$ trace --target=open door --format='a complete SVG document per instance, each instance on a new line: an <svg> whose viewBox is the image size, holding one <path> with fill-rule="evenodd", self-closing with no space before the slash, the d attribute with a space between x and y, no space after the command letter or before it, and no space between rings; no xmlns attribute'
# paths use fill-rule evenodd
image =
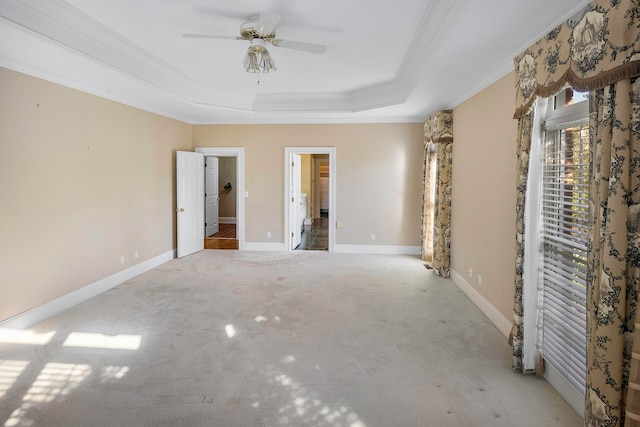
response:
<svg viewBox="0 0 640 427"><path fill-rule="evenodd" d="M177 208L177 257L180 258L204 249L204 176L204 157L202 153L187 152L177 151L176 158Z"/></svg>
<svg viewBox="0 0 640 427"><path fill-rule="evenodd" d="M304 218L300 218L301 190L301 155L292 152L291 157L291 184L290 188L291 192L290 196L291 204L290 208L291 234L291 248L294 249L301 243L302 235L302 225Z"/></svg>

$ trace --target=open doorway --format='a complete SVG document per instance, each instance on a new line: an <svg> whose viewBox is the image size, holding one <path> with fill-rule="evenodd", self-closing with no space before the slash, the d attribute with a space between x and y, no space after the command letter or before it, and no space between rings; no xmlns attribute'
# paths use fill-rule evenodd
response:
<svg viewBox="0 0 640 427"><path fill-rule="evenodd" d="M195 151L201 153L205 156L205 163L207 167L205 173L205 191L206 195L205 210L205 249L244 249L244 147L224 148L206 147L208 148L196 148ZM209 165L215 166L215 173L209 169ZM207 209L215 211L210 214Z"/></svg>
<svg viewBox="0 0 640 427"><path fill-rule="evenodd" d="M204 249L218 249L237 250L239 246L237 236L237 213L236 200L237 196L236 169L236 157L205 156L205 236Z"/></svg>
<svg viewBox="0 0 640 427"><path fill-rule="evenodd" d="M335 236L333 224L335 216L335 147L286 147L285 153L285 247L289 250L316 250L333 251L335 244Z"/></svg>
<svg viewBox="0 0 640 427"><path fill-rule="evenodd" d="M301 154L301 191L300 213L302 225L300 231L300 243L296 246L292 245L293 250L328 250L328 233L329 223L328 219L329 207L329 180L330 176L329 165L329 156L325 154Z"/></svg>

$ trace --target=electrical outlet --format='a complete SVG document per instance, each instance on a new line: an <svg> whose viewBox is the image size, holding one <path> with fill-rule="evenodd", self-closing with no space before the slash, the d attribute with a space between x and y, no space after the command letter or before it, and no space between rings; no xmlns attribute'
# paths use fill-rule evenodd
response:
<svg viewBox="0 0 640 427"><path fill-rule="evenodd" d="M371 233L370 238L373 242L376 238L375 234L373 233Z"/></svg>
<svg viewBox="0 0 640 427"><path fill-rule="evenodd" d="M272 235L273 234L269 231L267 231L266 234L267 239L271 239Z"/></svg>
<svg viewBox="0 0 640 427"><path fill-rule="evenodd" d="M125 259L124 255L121 255L120 259L120 263L123 264L124 264L125 260Z"/></svg>
<svg viewBox="0 0 640 427"><path fill-rule="evenodd" d="M478 284L480 287L482 284L482 276L480 275L477 276Z"/></svg>
<svg viewBox="0 0 640 427"><path fill-rule="evenodd" d="M336 224L336 228L340 229L343 226L342 221L337 221Z"/></svg>
<svg viewBox="0 0 640 427"><path fill-rule="evenodd" d="M469 268L469 273L468 271L469 277L473 277L473 273L472 268Z"/></svg>
<svg viewBox="0 0 640 427"><path fill-rule="evenodd" d="M137 250L135 250L134 254L134 258L136 258L136 260L139 256L139 251Z"/></svg>

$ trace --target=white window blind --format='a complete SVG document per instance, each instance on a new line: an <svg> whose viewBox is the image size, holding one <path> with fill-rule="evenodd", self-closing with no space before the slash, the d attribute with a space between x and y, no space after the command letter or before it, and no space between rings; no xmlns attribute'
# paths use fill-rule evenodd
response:
<svg viewBox="0 0 640 427"><path fill-rule="evenodd" d="M543 325L543 356L556 369L584 396L585 390L586 355L586 297L588 210L589 172L589 158L588 145L589 133L588 124L575 125L546 130L543 159L541 224L542 236L542 275L544 300Z"/></svg>

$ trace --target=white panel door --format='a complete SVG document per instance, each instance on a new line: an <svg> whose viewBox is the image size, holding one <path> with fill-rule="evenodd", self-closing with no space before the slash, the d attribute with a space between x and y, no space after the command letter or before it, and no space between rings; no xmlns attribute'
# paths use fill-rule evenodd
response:
<svg viewBox="0 0 640 427"><path fill-rule="evenodd" d="M217 157L206 157L205 162L205 236L209 237L214 234L219 232L219 162Z"/></svg>
<svg viewBox="0 0 640 427"><path fill-rule="evenodd" d="M177 212L177 237L178 243L177 254L179 258L204 249L204 155L200 153L178 151L176 156Z"/></svg>
<svg viewBox="0 0 640 427"><path fill-rule="evenodd" d="M301 191L301 156L292 152L291 157L291 176L290 195L291 203L290 207L291 235L291 249L295 249L301 243L302 233L302 221L300 217Z"/></svg>

